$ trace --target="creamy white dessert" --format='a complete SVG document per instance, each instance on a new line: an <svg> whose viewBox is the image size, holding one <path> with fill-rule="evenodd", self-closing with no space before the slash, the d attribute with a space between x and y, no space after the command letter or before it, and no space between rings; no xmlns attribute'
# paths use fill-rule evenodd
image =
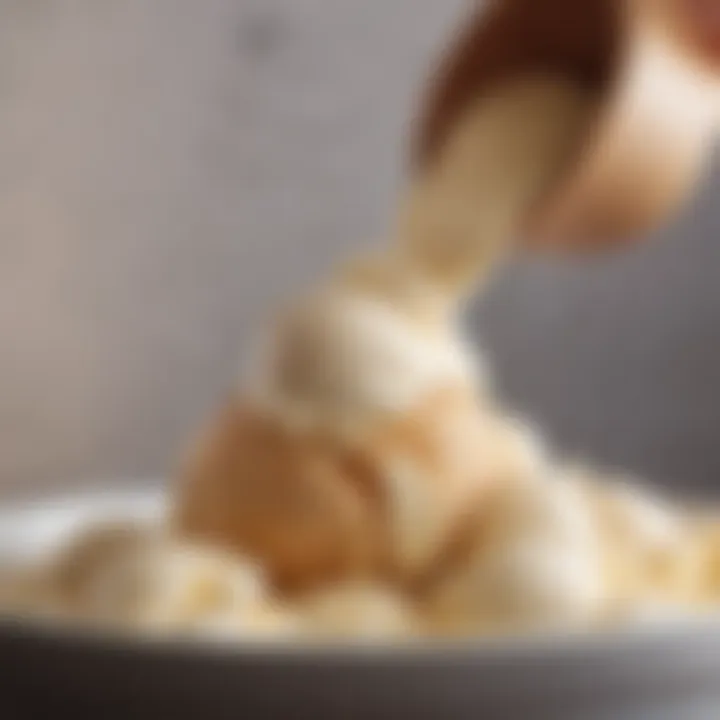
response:
<svg viewBox="0 0 720 720"><path fill-rule="evenodd" d="M471 107L432 164L412 181L388 247L346 267L290 305L273 324L227 410L204 431L187 464L166 526L144 530L101 528L18 584L5 605L19 611L51 613L145 631L196 633L217 637L339 637L369 640L431 634L517 632L549 627L596 628L671 612L695 614L720 603L720 531L714 522L668 506L635 486L568 466L547 448L539 434L507 414L495 397L482 357L462 329L462 302L511 248L534 205L578 146L593 101L577 88L552 76L512 80Z"/></svg>

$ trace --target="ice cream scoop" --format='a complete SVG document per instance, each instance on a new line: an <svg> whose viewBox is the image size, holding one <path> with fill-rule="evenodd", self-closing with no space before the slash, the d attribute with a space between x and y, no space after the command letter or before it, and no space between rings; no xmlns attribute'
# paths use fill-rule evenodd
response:
<svg viewBox="0 0 720 720"><path fill-rule="evenodd" d="M595 106L575 150L556 182L549 186L526 220L526 247L584 250L609 247L640 238L672 216L696 185L709 158L718 123L720 32L712 32L710 5L699 0L497 0L471 19L432 81L413 150L414 171L431 161L467 105L510 77L549 71L566 76L595 94Z"/></svg>

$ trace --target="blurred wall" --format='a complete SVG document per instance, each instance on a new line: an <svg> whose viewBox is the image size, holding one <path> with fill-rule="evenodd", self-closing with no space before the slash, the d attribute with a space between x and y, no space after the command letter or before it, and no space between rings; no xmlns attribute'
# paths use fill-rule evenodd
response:
<svg viewBox="0 0 720 720"><path fill-rule="evenodd" d="M7 495L121 477L150 477L164 473L188 435L231 387L244 339L273 305L351 248L360 246L384 228L400 180L405 137L419 86L443 40L462 14L462 0L0 0L0 486ZM587 266L528 264L513 268L499 279L473 317L509 400L546 425L551 438L567 450L697 488L720 481L720 285L720 213L712 182L681 221L642 251Z"/></svg>

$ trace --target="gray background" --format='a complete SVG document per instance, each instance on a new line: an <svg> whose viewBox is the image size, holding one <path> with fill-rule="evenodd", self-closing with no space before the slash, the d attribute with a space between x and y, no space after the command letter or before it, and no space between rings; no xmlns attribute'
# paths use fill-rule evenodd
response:
<svg viewBox="0 0 720 720"><path fill-rule="evenodd" d="M164 474L188 434L231 386L244 339L267 310L338 257L382 232L401 178L404 141L418 89L432 59L463 11L461 0L0 0L0 484L6 495L122 477ZM473 315L509 400L543 423L561 448L692 488L720 483L720 287L720 211L712 181L680 221L641 251L588 265L528 263L511 268Z"/></svg>

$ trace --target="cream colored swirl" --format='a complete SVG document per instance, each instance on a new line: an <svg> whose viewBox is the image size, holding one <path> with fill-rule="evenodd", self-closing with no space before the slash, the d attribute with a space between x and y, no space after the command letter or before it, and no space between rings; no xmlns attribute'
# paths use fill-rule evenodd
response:
<svg viewBox="0 0 720 720"><path fill-rule="evenodd" d="M412 317L405 308L383 297L342 285L317 292L285 314L273 331L256 366L256 372L250 375L245 390L255 402L291 424L305 427L318 426L352 432L388 414L408 411L437 389L462 387L474 393L483 374L478 358L469 351L460 333L450 326L426 325Z"/></svg>

